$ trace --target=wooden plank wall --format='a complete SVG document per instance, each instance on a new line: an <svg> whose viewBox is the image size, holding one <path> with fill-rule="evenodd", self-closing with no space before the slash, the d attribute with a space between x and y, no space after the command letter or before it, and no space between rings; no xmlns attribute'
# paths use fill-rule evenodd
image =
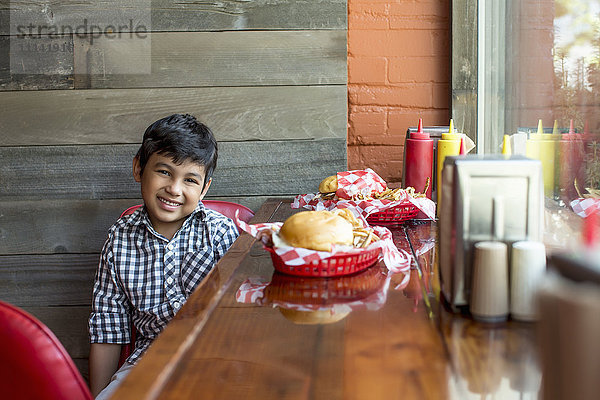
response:
<svg viewBox="0 0 600 400"><path fill-rule="evenodd" d="M194 1L150 0L87 2L70 0L61 2L13 0L0 3L0 299L30 310L55 332L87 378L88 339L86 326L90 305L92 283L100 249L108 228L124 208L140 202L139 188L131 176L131 162L146 127L157 119L175 112L192 113L212 128L220 144L218 165L208 197L239 202L256 210L267 197L314 192L321 178L346 168L347 91L346 48L347 10L346 0L297 1L293 0L198 2ZM145 23L146 31L118 24L125 18ZM121 40L130 34L143 32L143 39ZM94 31L93 23L110 30Z"/></svg>

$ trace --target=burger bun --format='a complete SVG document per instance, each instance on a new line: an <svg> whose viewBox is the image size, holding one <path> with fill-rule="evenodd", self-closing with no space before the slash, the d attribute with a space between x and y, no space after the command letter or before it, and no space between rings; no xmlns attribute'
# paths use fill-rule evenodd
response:
<svg viewBox="0 0 600 400"><path fill-rule="evenodd" d="M354 237L352 224L347 220L329 211L303 211L295 214L286 219L279 232L279 236L289 245L293 247L300 247L320 251L332 251L332 245L343 245L352 246Z"/></svg>
<svg viewBox="0 0 600 400"><path fill-rule="evenodd" d="M320 182L319 187L318 189L320 193L329 193L336 192L338 188L338 186L337 175L333 175L324 179Z"/></svg>

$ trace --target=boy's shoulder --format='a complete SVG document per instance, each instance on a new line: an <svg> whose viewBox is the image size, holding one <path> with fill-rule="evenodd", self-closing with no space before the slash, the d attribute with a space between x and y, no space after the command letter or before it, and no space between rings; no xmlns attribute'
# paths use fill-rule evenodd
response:
<svg viewBox="0 0 600 400"><path fill-rule="evenodd" d="M140 207L134 211L130 214L123 216L119 217L112 225L109 229L109 235L112 235L118 232L128 231L137 229L143 225L144 207Z"/></svg>

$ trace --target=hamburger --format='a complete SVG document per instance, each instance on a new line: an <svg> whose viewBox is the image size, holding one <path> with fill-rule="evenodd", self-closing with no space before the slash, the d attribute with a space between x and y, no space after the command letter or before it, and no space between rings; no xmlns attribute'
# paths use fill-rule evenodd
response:
<svg viewBox="0 0 600 400"><path fill-rule="evenodd" d="M334 193L337 191L338 187L337 175L333 175L328 177L327 177L320 182L318 189L319 192L323 194L327 194Z"/></svg>
<svg viewBox="0 0 600 400"><path fill-rule="evenodd" d="M302 211L291 216L284 222L279 232L279 237L292 247L300 247L320 251L332 251L333 245L342 245L353 246L354 237L353 226L351 222L335 213L328 211Z"/></svg>

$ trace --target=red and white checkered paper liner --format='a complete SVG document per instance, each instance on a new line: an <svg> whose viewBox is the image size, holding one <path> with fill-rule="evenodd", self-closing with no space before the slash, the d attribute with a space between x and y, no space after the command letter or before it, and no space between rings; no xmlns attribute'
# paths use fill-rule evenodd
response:
<svg viewBox="0 0 600 400"><path fill-rule="evenodd" d="M571 207L576 214L584 218L588 217L590 215L594 212L600 212L600 199L588 198L579 198L574 200L570 203Z"/></svg>
<svg viewBox="0 0 600 400"><path fill-rule="evenodd" d="M382 259L385 265L391 272L404 272L410 269L412 256L408 252L398 249L393 241L391 231L385 227L377 226L373 226L374 232L380 239L374 242L365 248L347 249L336 252L335 246L332 252L317 251L303 248L293 247L274 247L275 252L285 264L292 266L304 265L331 257L333 254L337 255L354 254L359 253L378 248L382 249L379 258ZM250 225L239 219L239 213L237 210L235 216L239 227L246 232L255 237L263 230L270 230L276 235L283 224L282 222L254 224Z"/></svg>
<svg viewBox="0 0 600 400"><path fill-rule="evenodd" d="M363 170L341 172L337 174L338 178L338 189L336 194L340 200L324 200L316 194L304 194L296 196L291 206L293 208L304 208L317 211L324 210L330 211L337 208L352 208L365 220L370 214L386 210L401 205L407 201L413 204L429 218L435 221L435 204L431 199L424 197L414 198L404 191L403 196L396 201L384 199L384 200L375 199L371 200L351 200L352 195L361 194L367 196L384 191L387 187L386 182L373 171L369 169Z"/></svg>
<svg viewBox="0 0 600 400"><path fill-rule="evenodd" d="M289 302L278 300L265 299L265 292L267 287L270 283L262 278L252 277L243 282L236 292L236 301L240 303L278 306L283 308L301 311L314 311L335 309L336 312L352 311L358 309L376 310L382 307L385 303L390 282L391 275L388 275L382 287L376 292L362 299L331 305L325 305L305 303Z"/></svg>
<svg viewBox="0 0 600 400"><path fill-rule="evenodd" d="M369 196L375 193L384 191L387 187L386 182L377 174L372 169L368 168L364 170L354 170L336 173L337 177L338 188L335 194L341 199L350 199L354 196L359 195Z"/></svg>

